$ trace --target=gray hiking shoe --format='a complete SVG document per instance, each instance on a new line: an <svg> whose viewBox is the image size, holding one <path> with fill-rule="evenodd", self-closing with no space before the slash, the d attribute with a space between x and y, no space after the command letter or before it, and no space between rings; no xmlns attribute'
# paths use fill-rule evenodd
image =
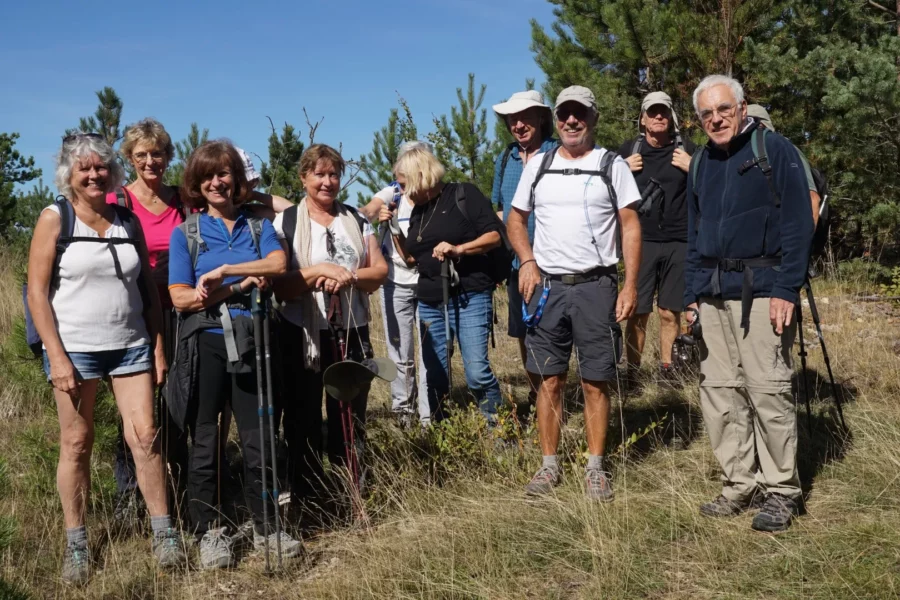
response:
<svg viewBox="0 0 900 600"><path fill-rule="evenodd" d="M85 585L90 577L90 556L87 546L83 546L67 544L64 553L64 560L62 570L62 581L68 584L79 585Z"/></svg>
<svg viewBox="0 0 900 600"><path fill-rule="evenodd" d="M184 551L181 537L178 531L173 528L169 528L164 531L155 532L153 536L152 547L153 554L157 559L158 563L161 568L171 568L186 565L186 555Z"/></svg>
<svg viewBox="0 0 900 600"><path fill-rule="evenodd" d="M559 484L560 476L559 470L548 467L542 466L536 473L531 480L525 487L525 493L530 496L543 496L551 493L554 487Z"/></svg>
<svg viewBox="0 0 900 600"><path fill-rule="evenodd" d="M303 554L304 548L302 542L293 538L282 530L280 537L282 558L294 558ZM265 546L265 537L259 534L254 531L253 539L254 549L259 552L264 552ZM277 551L277 544L278 536L274 532L268 535L269 549L270 553L275 554Z"/></svg>
<svg viewBox="0 0 900 600"><path fill-rule="evenodd" d="M765 501L760 511L753 519L751 525L752 529L765 532L778 532L787 530L790 526L792 521L799 513L799 507L795 501L785 496L775 493L771 493L766 496Z"/></svg>
<svg viewBox="0 0 900 600"><path fill-rule="evenodd" d="M200 565L201 569L210 569L227 568L231 566L233 562L233 540L227 533L227 526L215 529L210 529L203 536L200 542Z"/></svg>
<svg viewBox="0 0 900 600"><path fill-rule="evenodd" d="M702 504L699 509L701 515L709 517L727 517L736 516L742 513L748 509L748 505L731 500L721 495L712 501Z"/></svg>
<svg viewBox="0 0 900 600"><path fill-rule="evenodd" d="M588 468L585 472L585 493L587 498L591 500L603 502L608 502L613 500L614 494L611 483L611 473L597 468Z"/></svg>

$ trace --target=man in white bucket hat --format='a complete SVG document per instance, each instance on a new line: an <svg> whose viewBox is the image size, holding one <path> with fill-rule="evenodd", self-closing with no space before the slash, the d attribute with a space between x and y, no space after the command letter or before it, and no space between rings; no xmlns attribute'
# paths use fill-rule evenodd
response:
<svg viewBox="0 0 900 600"><path fill-rule="evenodd" d="M642 236L642 256L638 279L638 303L634 316L628 320L626 331L628 370L626 382L631 385L636 384L636 374L640 367L648 320L653 308L655 296L660 322L660 375L664 380L674 377L672 346L679 332L684 290L684 271L687 243L687 206L685 202L688 170L695 145L689 140L682 140L671 97L663 91L649 93L643 100L639 120L640 136L624 141L618 152L628 162L642 195L639 213Z"/></svg>
<svg viewBox="0 0 900 600"><path fill-rule="evenodd" d="M496 115L507 127L514 139L496 159L491 199L503 221L507 222L513 197L526 164L538 154L551 150L559 144L553 137L553 116L551 108L545 104L542 94L535 89L514 93L506 102L497 104L492 107ZM523 368L526 362L525 339L526 330L522 317L522 298L518 288L518 258L513 263L507 287L509 303L508 318L508 335L518 340ZM528 400L535 401L539 380L529 374L530 387ZM528 220L527 229L532 245L534 240L534 218L533 213Z"/></svg>

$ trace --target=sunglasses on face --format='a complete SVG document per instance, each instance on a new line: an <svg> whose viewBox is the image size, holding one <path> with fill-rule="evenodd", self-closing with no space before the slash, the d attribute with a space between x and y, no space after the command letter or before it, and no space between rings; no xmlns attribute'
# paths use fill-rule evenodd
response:
<svg viewBox="0 0 900 600"><path fill-rule="evenodd" d="M563 122L567 121L571 115L580 121L585 121L588 114L588 108L579 104L575 104L571 106L565 105L556 109L556 114L558 121Z"/></svg>
<svg viewBox="0 0 900 600"><path fill-rule="evenodd" d="M63 137L63 143L65 144L81 138L87 138L101 140L105 139L100 134L96 133L75 133Z"/></svg>

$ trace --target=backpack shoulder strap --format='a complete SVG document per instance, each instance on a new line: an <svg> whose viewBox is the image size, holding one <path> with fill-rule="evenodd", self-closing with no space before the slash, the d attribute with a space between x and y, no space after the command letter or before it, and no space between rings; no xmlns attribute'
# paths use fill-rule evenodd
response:
<svg viewBox="0 0 900 600"><path fill-rule="evenodd" d="M174 194L172 198L172 205L182 218L182 220L186 219L187 211L185 206L180 197L179 191L177 187L174 190Z"/></svg>
<svg viewBox="0 0 900 600"><path fill-rule="evenodd" d="M131 198L128 192L124 187L119 187L116 191L117 205L121 207L127 208L129 210L133 210L133 206Z"/></svg>
<svg viewBox="0 0 900 600"><path fill-rule="evenodd" d="M200 232L200 217L201 213L190 213L182 224L177 227L181 229L185 236L193 268L196 268L198 257L201 251L206 251L208 248L202 238Z"/></svg>
<svg viewBox="0 0 900 600"><path fill-rule="evenodd" d="M136 218L130 209L119 204L112 205L126 233L129 240L136 241L138 237L136 221Z"/></svg>
<svg viewBox="0 0 900 600"><path fill-rule="evenodd" d="M683 139L680 133L681 132L676 131L675 136L676 149L684 149L684 144Z"/></svg>
<svg viewBox="0 0 900 600"><path fill-rule="evenodd" d="M297 223L298 213L298 205L293 205L283 212L282 228L288 248L288 257L290 258L294 251L294 246L293 246Z"/></svg>
<svg viewBox="0 0 900 600"><path fill-rule="evenodd" d="M531 187L530 196L530 202L532 210L534 209L535 195L535 191L538 184L545 173L549 171L549 168L558 150L558 146L549 151L544 153L536 175Z"/></svg>
<svg viewBox="0 0 900 600"><path fill-rule="evenodd" d="M513 143L508 145L501 158L500 175L498 185L502 186L508 161L512 151L515 144Z"/></svg>
<svg viewBox="0 0 900 600"><path fill-rule="evenodd" d="M644 134L640 134L634 141L632 146L631 155L640 154L644 139Z"/></svg>
<svg viewBox="0 0 900 600"><path fill-rule="evenodd" d="M368 221L366 219L356 208L345 203L342 203L343 207L353 216L359 226L360 234L363 235L365 231L365 227Z"/></svg>
<svg viewBox="0 0 900 600"><path fill-rule="evenodd" d="M618 211L617 200L617 196L612 181L612 177L611 177L613 165L617 157L616 153L607 150L601 160L599 168L599 174L601 178L607 186L610 197L610 199L615 210Z"/></svg>
<svg viewBox="0 0 900 600"><path fill-rule="evenodd" d="M471 223L467 210L466 197L463 183L455 183L454 193L456 206L465 219Z"/></svg>
<svg viewBox="0 0 900 600"><path fill-rule="evenodd" d="M62 256L72 241L74 233L75 220L74 207L64 196L60 195L55 199L54 204L57 208L60 218L60 229L56 245L56 252L51 274L51 286L56 286Z"/></svg>
<svg viewBox="0 0 900 600"><path fill-rule="evenodd" d="M262 259L260 242L262 233L263 221L262 217L248 216L244 217L247 219L253 243L259 257Z"/></svg>
<svg viewBox="0 0 900 600"><path fill-rule="evenodd" d="M775 187L772 174L772 168L769 162L766 146L766 138L769 133L768 129L761 125L751 132L751 144L754 156L754 161L766 178L769 187L776 207L780 207L781 203L781 199Z"/></svg>
<svg viewBox="0 0 900 600"><path fill-rule="evenodd" d="M690 170L692 181L692 185L693 191L696 196L697 188L697 182L700 166L701 163L707 150L706 146L702 146L695 151L690 163Z"/></svg>

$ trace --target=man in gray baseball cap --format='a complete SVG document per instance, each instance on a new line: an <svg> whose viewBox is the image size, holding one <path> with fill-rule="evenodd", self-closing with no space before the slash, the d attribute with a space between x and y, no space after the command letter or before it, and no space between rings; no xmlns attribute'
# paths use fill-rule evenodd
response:
<svg viewBox="0 0 900 600"><path fill-rule="evenodd" d="M616 363L621 352L620 322L631 316L637 300L635 282L640 261L640 227L635 208L641 196L626 162L606 149L595 147L593 131L599 117L593 92L583 86L571 86L560 92L555 105L556 126L561 146L538 156L526 166L512 202L513 209L508 218L508 235L520 261L519 289L525 303L527 371L540 379L537 403L538 429L544 462L524 491L533 496L549 494L560 481L561 471L557 457L562 409L562 398L572 347L576 348L584 397L585 427L589 456L584 478L586 496L593 501L610 501L613 497L612 481L604 457L609 416L608 382L616 377ZM617 265L624 252L626 277L621 294L618 290ZM533 211L535 219L534 245L530 244L526 224Z"/></svg>
<svg viewBox="0 0 900 600"><path fill-rule="evenodd" d="M641 365L648 321L656 301L660 321L659 336L659 373L662 379L673 379L675 375L672 348L679 333L684 291L684 271L687 243L687 209L686 200L687 178L691 156L695 149L691 140L682 140L672 98L663 91L646 94L641 104L638 136L624 141L618 152L628 163L642 195L642 201L638 211L641 222L642 242L641 264L638 277L638 302L635 314L628 322L626 330L628 371L626 377L626 385L635 386L638 380L637 374Z"/></svg>

